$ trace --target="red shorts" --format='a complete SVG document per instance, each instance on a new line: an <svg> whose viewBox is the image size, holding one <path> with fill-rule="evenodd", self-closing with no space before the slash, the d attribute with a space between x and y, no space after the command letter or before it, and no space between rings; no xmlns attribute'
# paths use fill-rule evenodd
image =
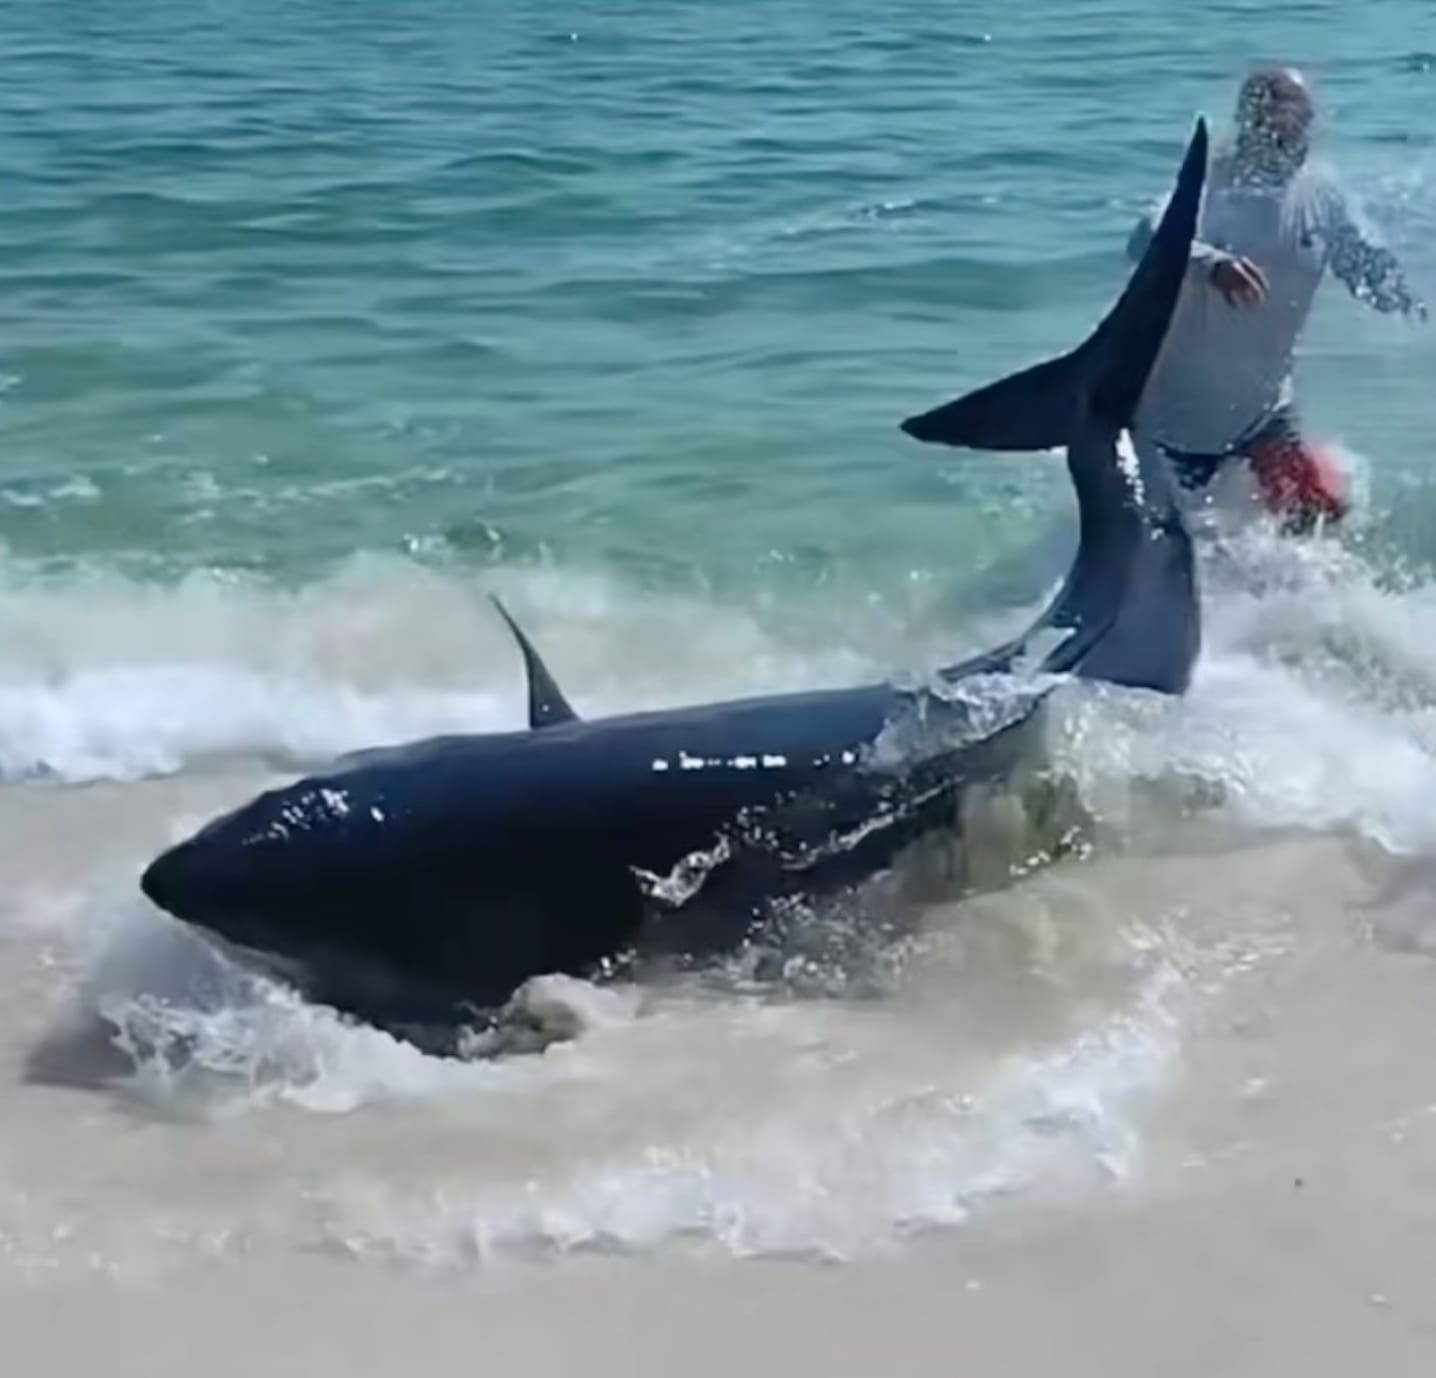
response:
<svg viewBox="0 0 1436 1378"><path fill-rule="evenodd" d="M1308 531L1320 520L1337 523L1347 514L1350 505L1345 476L1328 452L1302 436L1295 408L1286 402L1267 415L1261 423L1221 453L1212 454L1186 451L1162 444L1180 487L1195 492L1207 487L1224 465L1244 459L1250 466L1263 506L1280 517L1286 530L1296 532Z"/></svg>
<svg viewBox="0 0 1436 1378"><path fill-rule="evenodd" d="M1345 477L1331 456L1324 449L1301 436L1293 427L1276 427L1251 441L1242 451L1250 465L1262 501L1269 510L1282 517L1289 528L1307 531L1320 520L1337 523L1347 514L1350 505Z"/></svg>

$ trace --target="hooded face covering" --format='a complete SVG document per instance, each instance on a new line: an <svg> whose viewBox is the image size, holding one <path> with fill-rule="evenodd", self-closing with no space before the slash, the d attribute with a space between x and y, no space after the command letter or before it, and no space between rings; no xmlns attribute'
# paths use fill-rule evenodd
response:
<svg viewBox="0 0 1436 1378"><path fill-rule="evenodd" d="M1254 73L1243 83L1237 102L1236 162L1242 174L1264 180L1287 181L1306 161L1314 112L1311 97L1299 74L1288 70L1271 70Z"/></svg>

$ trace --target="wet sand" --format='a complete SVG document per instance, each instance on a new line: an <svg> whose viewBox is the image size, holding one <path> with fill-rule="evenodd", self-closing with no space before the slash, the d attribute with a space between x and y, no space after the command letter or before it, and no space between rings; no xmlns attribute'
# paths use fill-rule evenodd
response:
<svg viewBox="0 0 1436 1378"><path fill-rule="evenodd" d="M1142 1167L1129 1178L1078 1196L997 1200L971 1220L844 1263L724 1257L710 1242L627 1254L484 1261L470 1268L429 1270L343 1254L342 1248L227 1249L162 1272L12 1271L0 1281L0 1315L8 1370L18 1373L379 1375L421 1369L428 1378L497 1367L535 1373L879 1372L1057 1375L1429 1374L1436 1340L1436 968L1422 952L1430 882L1345 839L1309 838L1184 856L1120 857L1049 871L978 905L1073 909L1083 891L1117 907L1156 886L1190 896L1184 927L1195 951L1225 953L1220 980L1208 960L1189 969L1208 994L1183 1032L1178 1062L1145 1119ZM94 1100L94 1092L29 1087L9 1097L12 1115L44 1098L61 1119ZM336 1155L367 1134L358 1116L327 1140ZM1281 920L1262 934L1247 919L1257 909ZM259 1169L243 1190L265 1191Z"/></svg>

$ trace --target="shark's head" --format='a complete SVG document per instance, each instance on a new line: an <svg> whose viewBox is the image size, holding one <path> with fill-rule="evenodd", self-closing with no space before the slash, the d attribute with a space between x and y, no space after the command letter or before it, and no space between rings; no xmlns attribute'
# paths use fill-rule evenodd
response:
<svg viewBox="0 0 1436 1378"><path fill-rule="evenodd" d="M901 423L904 432L922 441L977 449L1035 451L1064 446L1078 504L1080 531L1079 551L1059 593L1028 633L1004 651L1011 660L1021 654L1033 632L1050 627L1067 633L1043 660L1043 669L1171 693L1185 692L1200 648L1200 617L1194 555L1167 463L1159 454L1136 452L1128 430L1167 331L1187 269L1207 163L1207 130L1199 119L1162 220L1120 298L1086 341L1071 353L1024 370Z"/></svg>
<svg viewBox="0 0 1436 1378"><path fill-rule="evenodd" d="M239 947L278 952L296 961L305 957L305 938L316 924L329 922L331 911L344 905L343 880L363 862L364 850L354 845L353 835L369 818L350 819L348 804L337 792L302 781L263 793L236 810L217 817L193 835L167 849L151 862L140 878L141 889L153 903L177 917L201 925Z"/></svg>

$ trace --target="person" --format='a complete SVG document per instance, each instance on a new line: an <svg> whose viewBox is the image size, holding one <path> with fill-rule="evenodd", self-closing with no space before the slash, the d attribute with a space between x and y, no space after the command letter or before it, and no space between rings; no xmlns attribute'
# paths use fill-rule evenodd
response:
<svg viewBox="0 0 1436 1378"><path fill-rule="evenodd" d="M1264 67L1251 73L1239 88L1233 141L1212 155L1186 284L1134 420L1132 442L1165 453L1189 502L1199 504L1214 492L1214 479L1234 461L1246 460L1259 499L1289 530L1308 531L1321 521L1339 522L1350 507L1344 475L1324 451L1304 436L1292 382L1294 348L1308 318L1318 286L1328 268L1355 298L1378 310L1426 319L1426 307L1413 293L1395 256L1365 229L1338 186L1306 165L1316 105L1304 76L1293 68ZM1160 205L1140 220L1128 240L1127 257L1139 259L1160 216Z"/></svg>

